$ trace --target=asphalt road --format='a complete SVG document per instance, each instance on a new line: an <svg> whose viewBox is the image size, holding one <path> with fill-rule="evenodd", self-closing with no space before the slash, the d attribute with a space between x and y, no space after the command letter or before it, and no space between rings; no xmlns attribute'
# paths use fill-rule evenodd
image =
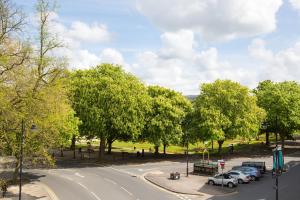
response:
<svg viewBox="0 0 300 200"><path fill-rule="evenodd" d="M85 168L73 168L63 169L41 170L34 170L30 172L35 175L40 176L39 180L49 186L54 192L60 200L139 200L151 200L156 199L169 200L188 199L181 196L172 194L155 187L149 183L143 180L138 177L111 167L89 167Z"/></svg>
<svg viewBox="0 0 300 200"><path fill-rule="evenodd" d="M170 171L175 168L183 168L186 164L183 162L160 162L158 163L150 163L135 165L117 165L109 167L100 167L96 166L92 167L66 166L60 169L44 170L36 170L30 171L42 182L49 186L54 192L60 200L147 200L197 200L204 199L198 196L178 195L164 191L141 179L143 174L151 171L162 170ZM210 200L275 200L275 190L273 189L275 181L268 172L260 181L247 184L239 185L238 189L238 193L225 196L218 196L210 198ZM293 166L287 173L282 174L279 178L279 200L296 200L300 199L300 164Z"/></svg>
<svg viewBox="0 0 300 200"><path fill-rule="evenodd" d="M274 180L269 172L266 176L259 181L248 184L238 185L238 193L233 195L224 196L216 197L211 198L210 200L275 200L275 188L274 190L275 182L275 178ZM279 200L300 200L300 165L296 165L290 169L287 173L282 174L279 178Z"/></svg>

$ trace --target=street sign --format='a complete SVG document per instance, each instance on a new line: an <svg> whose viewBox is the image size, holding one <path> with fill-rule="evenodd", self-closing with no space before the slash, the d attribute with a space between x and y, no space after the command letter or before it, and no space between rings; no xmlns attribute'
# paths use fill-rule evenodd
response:
<svg viewBox="0 0 300 200"><path fill-rule="evenodd" d="M225 165L225 161L222 160L218 163L220 163L221 169L224 169Z"/></svg>
<svg viewBox="0 0 300 200"><path fill-rule="evenodd" d="M280 147L278 147L273 150L273 170L277 176L278 175L281 174L282 171L284 166L284 160L282 150Z"/></svg>

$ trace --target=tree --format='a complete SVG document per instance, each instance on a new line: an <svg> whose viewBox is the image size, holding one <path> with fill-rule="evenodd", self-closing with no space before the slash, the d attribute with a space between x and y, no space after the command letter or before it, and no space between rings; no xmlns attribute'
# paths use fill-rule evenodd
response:
<svg viewBox="0 0 300 200"><path fill-rule="evenodd" d="M20 35L24 27L25 23L25 16L22 10L19 8L9 0L0 0L0 82L6 81L9 75L9 71L22 65L29 57L30 49L28 44L21 39Z"/></svg>
<svg viewBox="0 0 300 200"><path fill-rule="evenodd" d="M44 31L48 28L49 18L44 16L49 16L52 11L48 2L40 0L38 3L37 10L40 17L40 23L37 43L33 43L30 47L29 56L21 62L15 56L8 56L4 59L6 63L17 63L19 64L5 71L5 77L4 81L0 82L0 100L1 104L0 113L0 146L5 154L14 155L17 161L15 170L14 179L16 179L20 164L19 160L20 156L20 136L21 122L25 121L25 127L26 141L24 145L24 155L34 163L40 162L40 159L50 164L54 162L49 154L49 150L56 147L61 143L68 138L66 134L76 134L76 125L78 121L75 116L68 99L67 74L65 68L65 63L62 58L53 56L53 51L59 46L54 44L55 40L53 35ZM38 131L34 133L29 133L30 127L33 123L38 127ZM40 47L39 49L33 48L38 43ZM3 48L12 48L3 46Z"/></svg>
<svg viewBox="0 0 300 200"><path fill-rule="evenodd" d="M77 115L81 119L82 123L80 127L80 132L86 135L100 138L99 155L99 159L103 159L105 148L105 143L107 140L108 146L108 153L111 153L112 144L116 139L127 140L131 140L136 138L140 135L145 123L145 117L150 108L149 99L146 88L142 82L132 75L122 70L120 66L109 64L103 64L91 69L75 71L72 78L73 92L72 102Z"/></svg>
<svg viewBox="0 0 300 200"><path fill-rule="evenodd" d="M196 125L195 133L200 140L217 140L219 145L219 154L221 151L222 145L225 139L232 139L239 135L247 138L251 138L257 134L265 115L264 110L258 107L256 103L256 97L252 95L247 87L242 86L238 83L228 80L218 80L213 83L202 84L200 94L195 100L193 117L194 119L194 125Z"/></svg>
<svg viewBox="0 0 300 200"><path fill-rule="evenodd" d="M289 138L292 134L300 129L300 85L296 82L292 81L288 81L276 83L268 80L260 82L258 86L254 91L257 97L258 101L258 105L266 110L267 116L265 122L266 129L265 130L267 134L266 140L268 141L268 133L271 132L275 133L279 133L281 140L283 148L285 138Z"/></svg>
<svg viewBox="0 0 300 200"><path fill-rule="evenodd" d="M164 154L166 154L166 147L171 144L178 144L183 136L182 123L186 115L191 109L191 102L179 93L169 89L158 86L148 86L148 92L152 100L152 108L147 120L147 123L144 132L145 132L143 137L155 145L155 153L158 154L159 146L162 144L164 148Z"/></svg>

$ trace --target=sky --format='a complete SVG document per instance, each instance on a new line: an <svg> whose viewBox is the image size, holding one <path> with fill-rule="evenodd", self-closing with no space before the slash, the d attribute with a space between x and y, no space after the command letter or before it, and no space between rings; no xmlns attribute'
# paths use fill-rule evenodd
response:
<svg viewBox="0 0 300 200"><path fill-rule="evenodd" d="M55 13L51 14L50 30L60 35L60 39L65 43L66 47L57 51L58 55L68 58L70 69L85 69L96 66L102 63L112 63L121 65L123 69L135 75L148 85L159 85L173 89L186 95L199 94L201 84L215 81L217 79L230 79L254 89L260 81L265 80L281 81L290 80L300 81L300 0L143 0L57 0L58 7ZM34 18L36 0L14 0L19 7L23 8L29 19Z"/></svg>

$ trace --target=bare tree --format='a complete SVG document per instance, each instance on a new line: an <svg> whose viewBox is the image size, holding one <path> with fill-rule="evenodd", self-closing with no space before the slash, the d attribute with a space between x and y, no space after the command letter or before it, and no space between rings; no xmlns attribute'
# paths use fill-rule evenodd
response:
<svg viewBox="0 0 300 200"><path fill-rule="evenodd" d="M25 23L25 16L21 9L11 2L11 0L0 0L0 82L4 82L7 78L5 75L5 73L23 64L29 57L29 46L18 37L19 34L22 33Z"/></svg>
<svg viewBox="0 0 300 200"><path fill-rule="evenodd" d="M39 28L38 43L39 49L38 47L37 70L37 80L35 85L33 89L34 93L38 90L38 88L48 84L54 83L63 73L62 73L65 69L65 63L64 58L48 55L56 49L64 46L62 42L58 38L55 33L51 32L49 29L50 17L55 11L56 6L55 2L52 3L48 0L39 0L36 7L39 18Z"/></svg>

